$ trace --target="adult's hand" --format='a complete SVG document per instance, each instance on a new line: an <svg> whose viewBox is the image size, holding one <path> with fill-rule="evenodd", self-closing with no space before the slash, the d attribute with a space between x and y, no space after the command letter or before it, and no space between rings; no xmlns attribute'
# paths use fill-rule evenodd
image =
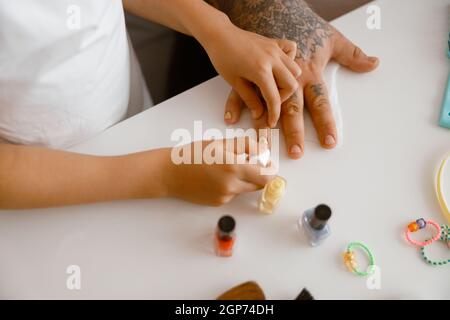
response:
<svg viewBox="0 0 450 320"><path fill-rule="evenodd" d="M327 90L323 77L323 72L330 59L334 59L342 65L356 72L368 72L373 70L380 64L377 57L369 57L359 48L350 41L337 30L313 12L303 0L211 0L210 2L228 15L234 24L243 29L273 38L284 38L295 41L298 47L297 54L295 60L302 70L302 75L298 78L299 88L293 96L282 104L280 120L290 158L298 159L303 155L304 147L304 126L303 117L304 105L309 111L322 146L329 149L335 147L338 139L335 122L332 113ZM241 109L244 104L241 98L237 93L232 91L225 107L225 121L229 124L236 123L240 117ZM262 113L261 118L266 117Z"/></svg>

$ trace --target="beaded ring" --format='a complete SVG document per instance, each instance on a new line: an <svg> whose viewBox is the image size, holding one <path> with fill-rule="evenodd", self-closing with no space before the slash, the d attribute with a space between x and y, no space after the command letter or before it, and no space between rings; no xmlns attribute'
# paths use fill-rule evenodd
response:
<svg viewBox="0 0 450 320"><path fill-rule="evenodd" d="M449 263L450 265L450 258L446 260L439 261L435 261L431 260L426 256L425 251L425 246L422 246L420 250L421 250L421 254L423 259L429 264L434 266L439 265L444 265ZM441 225L441 229L440 240L446 242L450 248L450 227L447 225Z"/></svg>
<svg viewBox="0 0 450 320"><path fill-rule="evenodd" d="M373 273L374 261L374 257L369 248L363 244L358 242L352 242L347 246L347 250L345 251L343 255L344 263L347 267L349 271L359 276L365 277L370 275ZM363 272L359 270L356 262L353 250L356 246L357 247L361 248L367 255L369 260L369 268L368 266L369 271L367 272Z"/></svg>
<svg viewBox="0 0 450 320"><path fill-rule="evenodd" d="M440 225L431 220L426 221L422 218L420 218L415 221L410 223L406 229L405 234L407 241L416 246L418 246L423 247L429 245L434 242L440 238L441 230ZM419 230L423 229L428 225L429 225L433 226L436 230L436 235L430 239L427 240L423 242L421 242L411 239L410 234L410 233L419 231Z"/></svg>

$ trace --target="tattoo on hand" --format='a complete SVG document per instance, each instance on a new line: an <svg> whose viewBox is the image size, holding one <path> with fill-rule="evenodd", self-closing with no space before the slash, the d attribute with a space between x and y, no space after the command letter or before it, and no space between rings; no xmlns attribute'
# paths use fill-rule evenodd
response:
<svg viewBox="0 0 450 320"><path fill-rule="evenodd" d="M323 95L323 88L322 84L315 84L310 86L311 90L314 92L315 96L317 96L318 97Z"/></svg>
<svg viewBox="0 0 450 320"><path fill-rule="evenodd" d="M324 85L319 83L320 84L315 84L308 86L311 91L312 91L313 95L313 101L309 108L320 109L327 108L325 107L329 106L329 102L327 97L325 93L325 89Z"/></svg>
<svg viewBox="0 0 450 320"><path fill-rule="evenodd" d="M306 60L312 58L319 48L324 47L326 38L327 39L333 35L333 29L321 18L302 0L207 0L207 2L219 9L228 15L231 21L240 28L272 38L278 38L291 40L296 42L298 46L297 57Z"/></svg>

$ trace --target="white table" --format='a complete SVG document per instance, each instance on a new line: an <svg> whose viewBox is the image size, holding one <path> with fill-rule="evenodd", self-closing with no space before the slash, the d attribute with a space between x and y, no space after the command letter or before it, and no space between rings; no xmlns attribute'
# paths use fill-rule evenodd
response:
<svg viewBox="0 0 450 320"><path fill-rule="evenodd" d="M334 21L334 25L368 52L380 56L382 65L375 73L359 75L340 69L338 85L344 122L345 140L343 146L333 151L322 150L314 142L308 142L305 156L301 161L288 160L283 149L280 174L288 178L288 191L277 213L270 216L260 215L255 208L257 193L241 196L229 205L219 208L202 207L171 199L121 202L22 212L0 211L0 298L79 298L212 299L230 287L248 280L257 280L270 299L293 299L305 286L319 299L374 298L450 298L450 267L430 267L421 260L416 249L405 243L402 232L408 222L420 216L444 222L434 195L433 176L439 161L450 148L450 131L437 126L440 104L448 70L445 48L449 25L449 0L381 0L382 30L372 32L366 28L367 10L361 8ZM216 78L118 125L73 150L96 154L118 154L171 145L170 134L176 128L192 129L194 120L202 119L204 127L224 128L222 112L228 89L221 79ZM349 241L362 241L371 247L381 268L381 290L368 290L364 279L353 276L343 267L341 254ZM323 202L329 204L335 212L331 222L333 234L321 247L310 248L300 236L295 223L304 210ZM235 255L228 259L216 257L212 252L212 234L219 216L231 213L238 221L238 242ZM81 290L67 290L66 267L78 264L81 268Z"/></svg>

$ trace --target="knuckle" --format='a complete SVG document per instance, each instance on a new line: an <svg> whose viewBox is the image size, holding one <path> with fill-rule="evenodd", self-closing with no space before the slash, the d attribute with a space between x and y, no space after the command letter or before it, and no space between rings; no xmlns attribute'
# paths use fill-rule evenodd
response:
<svg viewBox="0 0 450 320"><path fill-rule="evenodd" d="M321 96L319 97L315 97L314 99L311 107L313 111L317 111L320 112L325 111L328 109L329 105L328 101L325 97Z"/></svg>
<svg viewBox="0 0 450 320"><path fill-rule="evenodd" d="M262 78L266 77L266 76L271 70L271 66L269 62L265 59L260 59L262 60L257 60L255 63L256 72L258 77Z"/></svg>
<svg viewBox="0 0 450 320"><path fill-rule="evenodd" d="M219 207L224 205L231 201L231 197L227 196L220 196L213 200L212 205L216 207Z"/></svg>
<svg viewBox="0 0 450 320"><path fill-rule="evenodd" d="M269 73L267 69L265 67L259 66L255 69L255 77L257 82L265 82Z"/></svg>
<svg viewBox="0 0 450 320"><path fill-rule="evenodd" d="M311 74L316 78L319 78L321 74L321 67L319 66L315 63L311 63L308 65L308 69Z"/></svg>
<svg viewBox="0 0 450 320"><path fill-rule="evenodd" d="M230 174L234 176L237 172L237 170L238 170L236 165L230 164L226 164L224 168L225 172ZM233 143L233 150L235 146L235 143Z"/></svg>
<svg viewBox="0 0 450 320"><path fill-rule="evenodd" d="M226 204L229 203L232 199L234 197L228 196L224 197L222 197L221 196L220 201L222 204Z"/></svg>
<svg viewBox="0 0 450 320"><path fill-rule="evenodd" d="M225 204L225 202L224 204L221 200L221 198L216 198L218 199L214 199L211 203L211 206L215 207L219 207Z"/></svg>
<svg viewBox="0 0 450 320"><path fill-rule="evenodd" d="M301 115L301 107L297 101L291 100L284 104L283 113L284 115L293 116L293 117Z"/></svg>
<svg viewBox="0 0 450 320"><path fill-rule="evenodd" d="M266 48L268 53L272 56L277 56L279 54L280 50L280 48L277 42L275 40L270 42L272 43Z"/></svg>
<svg viewBox="0 0 450 320"><path fill-rule="evenodd" d="M223 195L228 195L233 194L233 189L231 185L227 184L226 184L222 186L220 190L220 194Z"/></svg>
<svg viewBox="0 0 450 320"><path fill-rule="evenodd" d="M297 81L293 80L293 82L292 80L290 84L290 88L294 93L299 87L299 83Z"/></svg>
<svg viewBox="0 0 450 320"><path fill-rule="evenodd" d="M295 69L295 75L294 73L295 78L297 78L301 76L302 74L302 70L298 64L295 64L296 68Z"/></svg>
<svg viewBox="0 0 450 320"><path fill-rule="evenodd" d="M290 40L286 40L287 45L293 49L296 49L297 45L298 44L294 41Z"/></svg>

